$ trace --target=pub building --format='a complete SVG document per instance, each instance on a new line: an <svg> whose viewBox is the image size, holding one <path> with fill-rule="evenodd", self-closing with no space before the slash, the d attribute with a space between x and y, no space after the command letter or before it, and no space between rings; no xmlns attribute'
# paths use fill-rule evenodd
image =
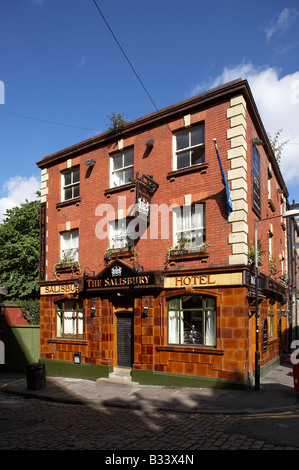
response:
<svg viewBox="0 0 299 470"><path fill-rule="evenodd" d="M282 280L287 272L287 232L282 214L288 207L288 193L247 81L239 79L128 123L114 131L108 131L46 157L37 163L41 173L40 298L40 362L45 363L46 375L86 378L105 382L124 370L134 383L164 385L245 388L254 381L256 334L255 314L256 300L254 265L254 222L258 218L258 246L259 264L258 289L260 367L262 373L277 366L287 343L288 325L286 287Z"/></svg>

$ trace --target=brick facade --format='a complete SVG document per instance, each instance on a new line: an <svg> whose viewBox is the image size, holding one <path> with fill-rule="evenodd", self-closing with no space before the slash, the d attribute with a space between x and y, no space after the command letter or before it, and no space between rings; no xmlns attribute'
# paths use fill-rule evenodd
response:
<svg viewBox="0 0 299 470"><path fill-rule="evenodd" d="M248 261L254 237L254 222L256 218L277 217L259 224L259 237L264 261L261 267L260 318L261 366L276 363L287 333L285 289L280 280L281 272L286 272L287 262L286 231L280 214L286 210L287 191L246 81L239 80L127 124L116 133L108 132L46 157L38 163L42 174L42 203L46 213L42 257L45 269L41 283L41 358L51 367L74 363L74 353L81 352L81 363L76 372L88 365L95 368L95 376L105 376L119 364L118 350L122 347L118 335L125 326L122 319L130 313L132 317L132 376L141 383L182 383L186 385L236 386L250 384L254 367L255 329L254 317L255 299L252 269ZM136 180L114 188L109 183L111 159L116 153L134 147L134 176L150 175L157 184L151 196L151 218L141 238L136 240L132 249L113 251L108 238L103 236L108 226L103 224L103 215L109 220L121 220L130 217L136 198ZM214 320L208 320L211 311L196 307L190 314L207 339L213 327L214 344L189 343L169 341L171 299L188 299L200 302L212 299ZM203 204L205 212L205 234L206 248L182 253L169 250L174 246L173 211L170 206L190 207L194 204ZM177 132L191 129L204 122L205 131L205 162L174 170L174 140ZM83 333L74 337L57 335L57 313L63 303L73 299L83 304ZM77 229L79 234L79 258L76 264L61 266L61 234ZM260 158L260 193L261 211L258 215L253 209L252 147L254 138L261 138L265 145L257 147ZM62 174L78 166L80 170L80 196L62 202ZM224 172L228 180L233 209L229 216L224 186L213 140L217 138L217 144ZM103 275L110 275L112 266L128 272L127 277L111 281L108 288ZM269 249L277 271L271 271ZM268 332L264 341L264 324L267 320ZM90 158L95 162L90 165L85 164ZM153 146L145 145L152 138Z"/></svg>

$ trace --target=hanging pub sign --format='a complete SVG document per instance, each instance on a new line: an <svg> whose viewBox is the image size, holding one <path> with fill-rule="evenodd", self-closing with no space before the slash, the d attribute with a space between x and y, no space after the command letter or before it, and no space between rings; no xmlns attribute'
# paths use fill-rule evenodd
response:
<svg viewBox="0 0 299 470"><path fill-rule="evenodd" d="M258 216L262 215L261 214L261 205L260 184L260 156L254 144L252 147L252 166L253 196L252 201L253 205L253 209Z"/></svg>
<svg viewBox="0 0 299 470"><path fill-rule="evenodd" d="M115 260L106 268L96 276L92 277L88 276L83 277L81 284L81 290L88 291L92 291L101 289L105 290L106 289L133 288L137 287L141 288L157 286L160 284L160 277L159 272L150 272L136 271L120 260Z"/></svg>
<svg viewBox="0 0 299 470"><path fill-rule="evenodd" d="M149 223L149 221L151 198L153 194L158 187L158 183L154 181L152 176L144 174L140 179L139 174L137 171L135 180L136 190L136 217L140 219L145 220Z"/></svg>

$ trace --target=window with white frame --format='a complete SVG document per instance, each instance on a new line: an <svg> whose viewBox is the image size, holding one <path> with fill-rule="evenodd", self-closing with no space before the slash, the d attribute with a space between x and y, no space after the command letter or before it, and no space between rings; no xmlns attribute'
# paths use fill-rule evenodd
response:
<svg viewBox="0 0 299 470"><path fill-rule="evenodd" d="M82 303L77 300L64 300L66 301L56 303L56 336L60 337L83 338L83 307Z"/></svg>
<svg viewBox="0 0 299 470"><path fill-rule="evenodd" d="M184 248L189 249L195 249L200 248L205 241L205 204L193 204L191 205L185 205L178 208L174 208L173 212L174 242L174 246L179 245Z"/></svg>
<svg viewBox="0 0 299 470"><path fill-rule="evenodd" d="M203 122L200 125L181 131L175 134L174 139L174 147L175 151L174 160L174 170L192 166L205 162L205 127Z"/></svg>
<svg viewBox="0 0 299 470"><path fill-rule="evenodd" d="M111 157L111 172L110 187L117 187L128 183L134 179L133 169L134 159L134 148L129 149L125 150L116 154Z"/></svg>
<svg viewBox="0 0 299 470"><path fill-rule="evenodd" d="M133 245L134 235L134 230L133 223L131 223L133 219L129 218L125 219L112 220L109 224L110 247L115 249Z"/></svg>
<svg viewBox="0 0 299 470"><path fill-rule="evenodd" d="M61 176L62 180L62 201L65 201L73 199L80 196L79 195L80 173L80 171L79 166L76 167L70 170L63 172Z"/></svg>
<svg viewBox="0 0 299 470"><path fill-rule="evenodd" d="M61 233L61 251L60 255L61 261L68 262L78 261L79 257L79 231L78 229L74 229L72 230L66 231Z"/></svg>
<svg viewBox="0 0 299 470"><path fill-rule="evenodd" d="M171 299L167 302L168 312L168 344L187 345L216 346L216 302L214 298L197 295L190 295Z"/></svg>

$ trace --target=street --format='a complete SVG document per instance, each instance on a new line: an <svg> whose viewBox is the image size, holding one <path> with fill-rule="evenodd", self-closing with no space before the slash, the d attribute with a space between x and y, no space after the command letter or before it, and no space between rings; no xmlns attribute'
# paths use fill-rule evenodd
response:
<svg viewBox="0 0 299 470"><path fill-rule="evenodd" d="M172 464L187 463L191 462L179 461L179 452L185 452L189 455L198 450L299 450L298 433L291 431L298 428L299 409L275 413L245 414L237 414L229 415L218 413L147 411L108 407L57 403L33 398L28 398L7 394L0 392L0 450L100 450L109 452L126 451L137 451L171 452Z"/></svg>

